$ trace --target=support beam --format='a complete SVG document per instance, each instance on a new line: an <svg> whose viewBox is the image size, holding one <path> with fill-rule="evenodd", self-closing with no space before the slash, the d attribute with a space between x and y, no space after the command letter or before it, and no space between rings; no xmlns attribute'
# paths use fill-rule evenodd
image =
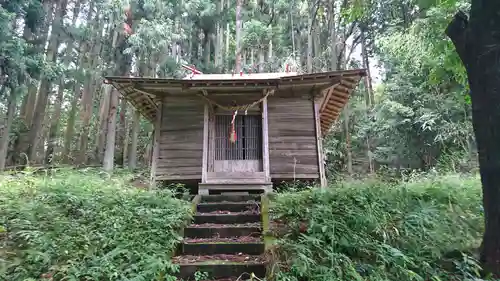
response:
<svg viewBox="0 0 500 281"><path fill-rule="evenodd" d="M271 181L270 174L269 153L269 145L268 124L268 114L267 97L263 99L262 104L262 146L263 152L262 150L263 160L263 170L265 174L266 181L269 182Z"/></svg>
<svg viewBox="0 0 500 281"><path fill-rule="evenodd" d="M216 132L215 119L215 111L214 107L210 104L208 105L209 109L209 119L208 126L209 130L208 139L209 139L208 146L209 149L208 154L208 172L214 172L215 149L215 136Z"/></svg>
<svg viewBox="0 0 500 281"><path fill-rule="evenodd" d="M202 183L206 183L208 169L207 171L208 164L208 160L209 138L209 107L208 103L204 103L204 119L203 138L203 142L202 173Z"/></svg>
<svg viewBox="0 0 500 281"><path fill-rule="evenodd" d="M321 127L319 113L319 107L317 102L313 99L313 107L315 119L316 141L318 163L320 178L320 184L323 189L327 186L327 183L323 158L322 140Z"/></svg>
<svg viewBox="0 0 500 281"><path fill-rule="evenodd" d="M139 89L136 87L134 87L133 90L139 93L143 94L153 107L154 106L157 110L158 108L158 106L153 102L152 98L156 97L155 96L154 94L149 93L146 91Z"/></svg>
<svg viewBox="0 0 500 281"><path fill-rule="evenodd" d="M154 127L153 148L151 168L150 183L149 189L152 190L150 189L156 188L156 169L158 165L159 151L160 144L159 144L161 129L160 131L161 126L162 114L163 102L159 104L158 109L156 116L156 121Z"/></svg>

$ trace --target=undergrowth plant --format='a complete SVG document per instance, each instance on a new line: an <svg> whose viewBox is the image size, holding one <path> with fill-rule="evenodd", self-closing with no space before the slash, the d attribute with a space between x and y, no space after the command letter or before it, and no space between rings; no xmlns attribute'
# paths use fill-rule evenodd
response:
<svg viewBox="0 0 500 281"><path fill-rule="evenodd" d="M273 197L270 210L272 219L275 223L274 230L278 239L275 247L271 249L270 254L277 264L273 273L275 280L283 281L310 280L320 281L355 280L386 281L417 280L421 281L468 280L480 280L480 270L475 259L476 250L479 246L483 228L480 181L477 177L443 176L424 179L413 179L397 184L391 184L377 180L345 182L325 189L318 188L299 192L278 194Z"/></svg>
<svg viewBox="0 0 500 281"><path fill-rule="evenodd" d="M171 275L179 269L169 261L180 238L178 231L191 216L189 202L176 199L171 191L163 190L149 191L128 186L127 181L132 177L125 173L116 173L112 176L94 170L82 171L58 170L45 175L35 175L30 173L0 176L0 279L12 281L37 280L149 280L177 280Z"/></svg>

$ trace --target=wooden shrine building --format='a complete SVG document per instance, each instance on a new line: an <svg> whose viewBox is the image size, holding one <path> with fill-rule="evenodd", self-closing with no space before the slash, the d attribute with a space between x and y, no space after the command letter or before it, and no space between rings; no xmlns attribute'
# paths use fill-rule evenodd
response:
<svg viewBox="0 0 500 281"><path fill-rule="evenodd" d="M322 151L322 138L337 119L352 92L366 73L363 69L309 74L281 73L230 74L194 74L182 79L127 77L106 77L107 83L111 83L143 116L155 124L155 129L151 171L152 182L159 181L181 182L194 181L199 182L199 193L206 194L210 190L269 190L274 182L289 180L318 180L323 187L326 183Z"/></svg>

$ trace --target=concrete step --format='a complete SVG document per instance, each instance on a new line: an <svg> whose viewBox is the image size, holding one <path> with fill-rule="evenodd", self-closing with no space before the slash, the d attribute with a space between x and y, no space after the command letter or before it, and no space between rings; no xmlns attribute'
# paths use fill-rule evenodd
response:
<svg viewBox="0 0 500 281"><path fill-rule="evenodd" d="M220 195L205 195L201 196L201 203L208 202L223 202L227 201L232 202L236 202L255 201L260 202L260 195L238 195L222 194Z"/></svg>
<svg viewBox="0 0 500 281"><path fill-rule="evenodd" d="M216 237L225 238L229 237L250 236L261 236L262 228L261 223L248 223L244 224L223 225L219 224L194 224L189 226L184 229L184 237L189 238L207 238Z"/></svg>
<svg viewBox="0 0 500 281"><path fill-rule="evenodd" d="M180 265L180 271L177 277L186 280L194 280L194 276L195 272L208 272L209 278L214 279L237 277L241 276L241 275L254 273L259 278L265 278L266 270L266 263L263 256L243 255L224 255L202 256L195 256L186 255L182 256L173 257L173 262Z"/></svg>
<svg viewBox="0 0 500 281"><path fill-rule="evenodd" d="M261 221L261 214L243 213L217 214L209 213L197 213L194 217L194 224L203 224L207 223L222 224L237 224L252 223L256 223Z"/></svg>
<svg viewBox="0 0 500 281"><path fill-rule="evenodd" d="M206 255L227 254L231 254L260 255L264 253L265 247L263 242L246 242L242 243L238 242L211 242L189 243L183 242L183 255Z"/></svg>
<svg viewBox="0 0 500 281"><path fill-rule="evenodd" d="M251 210L260 210L260 201L248 201L246 202L211 202L201 203L197 205L197 211L201 213L207 213L215 211L222 211L239 212Z"/></svg>

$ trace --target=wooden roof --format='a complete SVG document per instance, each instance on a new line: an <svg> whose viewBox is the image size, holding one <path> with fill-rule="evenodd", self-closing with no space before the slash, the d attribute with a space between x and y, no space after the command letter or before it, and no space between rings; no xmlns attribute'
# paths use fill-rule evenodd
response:
<svg viewBox="0 0 500 281"><path fill-rule="evenodd" d="M180 79L133 77L120 77L112 76L106 77L105 83L111 83L120 93L126 99L146 118L151 121L155 120L159 102L166 96L185 95L197 95L202 94L209 95L252 92L268 90L275 90L284 95L291 95L295 92L319 92L323 94L320 107L321 130L323 135L327 133L332 124L336 121L352 92L358 86L360 79L367 74L363 68L356 70L348 70L307 74L285 73L273 73L237 74L197 74Z"/></svg>
<svg viewBox="0 0 500 281"><path fill-rule="evenodd" d="M249 73L237 74L201 74L189 75L184 78L184 80L246 80L263 80L275 78L287 77L291 76L295 76L298 74L295 72L280 72L278 73L253 73L247 74Z"/></svg>

